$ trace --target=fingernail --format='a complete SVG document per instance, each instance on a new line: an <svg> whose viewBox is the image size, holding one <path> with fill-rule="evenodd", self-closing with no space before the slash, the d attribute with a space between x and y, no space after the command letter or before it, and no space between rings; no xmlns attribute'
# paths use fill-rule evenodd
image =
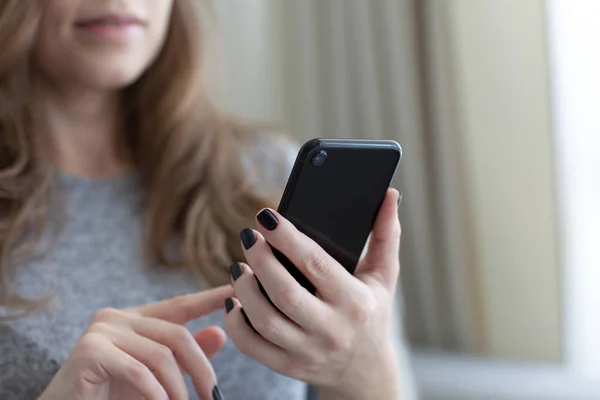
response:
<svg viewBox="0 0 600 400"><path fill-rule="evenodd" d="M268 230L271 231L275 230L277 227L279 222L277 218L272 211L268 209L264 209L263 211L258 214L257 219L260 224Z"/></svg>
<svg viewBox="0 0 600 400"><path fill-rule="evenodd" d="M243 317L248 326L256 333L258 334L258 333L251 323L244 309L242 307L241 312Z"/></svg>
<svg viewBox="0 0 600 400"><path fill-rule="evenodd" d="M219 388L215 385L212 392L213 400L224 400L224 398Z"/></svg>
<svg viewBox="0 0 600 400"><path fill-rule="evenodd" d="M402 192L399 193L398 202L398 208L401 204L403 196Z"/></svg>
<svg viewBox="0 0 600 400"><path fill-rule="evenodd" d="M249 228L245 228L247 229L242 230L240 234L241 240L245 249L247 250L251 248L256 242L257 239L255 234L253 230Z"/></svg>
<svg viewBox="0 0 600 400"><path fill-rule="evenodd" d="M226 313L229 313L234 307L234 303L232 298L230 297L225 300L225 305Z"/></svg>
<svg viewBox="0 0 600 400"><path fill-rule="evenodd" d="M236 262L230 266L230 272L233 279L235 281L242 275L244 271L243 267L240 263Z"/></svg>

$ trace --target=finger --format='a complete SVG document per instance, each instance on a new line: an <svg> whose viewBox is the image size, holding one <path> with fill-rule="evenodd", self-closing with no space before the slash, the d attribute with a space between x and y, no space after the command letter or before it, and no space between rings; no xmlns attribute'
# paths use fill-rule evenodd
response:
<svg viewBox="0 0 600 400"><path fill-rule="evenodd" d="M273 210L265 209L257 217L259 230L266 240L269 243L284 254L304 275L316 288L319 294L328 301L337 305L345 302L348 297L354 295L362 284L320 246L313 240L301 232L289 221ZM272 222L266 222L270 218ZM248 263L254 268L253 264Z"/></svg>
<svg viewBox="0 0 600 400"><path fill-rule="evenodd" d="M135 311L143 316L147 317L160 319L177 324L184 324L188 322L221 309L225 299L233 295L233 288L229 285L197 293L173 298L148 305L138 308Z"/></svg>
<svg viewBox="0 0 600 400"><path fill-rule="evenodd" d="M252 325L260 335L274 344L289 351L296 352L300 351L305 345L307 341L307 336L305 331L279 311L272 306L259 289L258 283L252 270L243 264L238 264L232 265L233 275L238 277L233 283L237 298L243 306L246 313ZM242 272L241 276L238 272Z"/></svg>
<svg viewBox="0 0 600 400"><path fill-rule="evenodd" d="M208 359L210 359L216 355L220 351L224 345L226 341L226 334L220 327L214 326L200 330L193 334L194 338L201 348L205 354Z"/></svg>
<svg viewBox="0 0 600 400"><path fill-rule="evenodd" d="M183 326L158 319L154 319L145 317L135 318L131 321L131 325L134 330L138 334L163 345L170 349L177 361L191 377L197 392L200 398L211 398L213 389L215 388L217 382L216 375L208 358L204 353L199 345L188 329Z"/></svg>
<svg viewBox="0 0 600 400"><path fill-rule="evenodd" d="M92 355L91 359L95 361L91 367L99 369L95 371L98 376L108 375L106 379L120 380L129 384L134 388L145 398L151 400L169 400L169 396L155 375L143 363L117 347L106 338L99 334L88 333L82 339L79 345Z"/></svg>
<svg viewBox="0 0 600 400"><path fill-rule="evenodd" d="M106 334L113 342L115 346L127 353L147 366L154 374L167 392L169 399L178 400L185 400L189 399L186 383L173 353L169 347L154 341L148 338L130 331L128 332L114 330Z"/></svg>
<svg viewBox="0 0 600 400"><path fill-rule="evenodd" d="M252 330L244 320L240 303L236 298L231 298L226 305L225 325L227 334L238 349L247 356L258 362L279 373L289 376L289 372L290 359L287 353L281 348L268 341ZM231 307L228 312L227 307Z"/></svg>
<svg viewBox="0 0 600 400"><path fill-rule="evenodd" d="M312 332L317 331L326 324L331 308L321 300L313 295L300 285L275 257L268 244L260 233L249 229L244 231L246 235L253 235L254 243L249 249L245 249L246 260L258 278L273 304L290 319L306 330Z"/></svg>
<svg viewBox="0 0 600 400"><path fill-rule="evenodd" d="M398 217L398 206L399 194L397 190L393 189L389 189L379 212L369 240L367 252L357 268L356 275L359 279L374 278L386 287L393 287L396 283L399 273L399 258L401 229Z"/></svg>

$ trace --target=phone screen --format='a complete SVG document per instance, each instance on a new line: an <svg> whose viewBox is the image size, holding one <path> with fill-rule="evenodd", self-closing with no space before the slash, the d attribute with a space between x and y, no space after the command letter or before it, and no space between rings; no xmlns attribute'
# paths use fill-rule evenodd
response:
<svg viewBox="0 0 600 400"><path fill-rule="evenodd" d="M328 141L324 140L308 149L301 150L278 211L288 219L301 231L314 240L349 271L353 273L361 255L401 156L400 148L396 143L381 141ZM314 293L314 288L287 258L274 249L275 255L302 285Z"/></svg>

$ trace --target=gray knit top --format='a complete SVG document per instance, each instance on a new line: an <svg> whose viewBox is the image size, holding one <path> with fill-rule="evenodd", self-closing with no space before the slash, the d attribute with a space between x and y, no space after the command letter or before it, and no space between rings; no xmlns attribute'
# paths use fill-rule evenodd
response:
<svg viewBox="0 0 600 400"><path fill-rule="evenodd" d="M51 291L54 300L49 308L20 319L0 322L0 400L36 399L45 388L89 324L94 312L106 307L124 308L142 305L201 290L196 282L186 270L177 271L146 264L141 250L143 213L147 193L138 174L132 173L108 180L88 180L62 174L59 178L66 210L66 218L57 240L49 253L40 259L31 262L17 270L16 286L20 293L35 298ZM305 400L306 384L280 375L246 357L229 341L212 361L225 399L266 400L272 399ZM223 325L223 311L219 311L191 323L189 328L194 330L211 325ZM288 161L286 168L276 167L270 175L278 186L285 182L291 165ZM191 398L197 398L192 384L188 381ZM292 161L294 154L291 150L284 158Z"/></svg>

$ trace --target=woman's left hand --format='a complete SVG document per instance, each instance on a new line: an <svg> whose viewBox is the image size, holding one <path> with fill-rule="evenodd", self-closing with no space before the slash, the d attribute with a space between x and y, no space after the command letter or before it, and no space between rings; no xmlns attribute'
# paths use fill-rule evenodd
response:
<svg viewBox="0 0 600 400"><path fill-rule="evenodd" d="M242 352L264 365L280 373L320 387L325 398L387 400L399 397L397 362L390 327L399 268L400 225L397 212L399 194L395 189L389 189L371 234L367 251L352 275L316 243L296 229L293 224L275 212L268 210L258 219L258 231L245 230L242 235L248 264L233 264L232 269L233 283L237 298L227 300L226 330L232 341ZM299 284L274 256L268 243L283 253L311 282L317 289L316 297ZM260 291L255 275L260 281L271 300L279 310L273 307ZM256 332L246 323L244 313ZM265 219L270 222L261 225Z"/></svg>

